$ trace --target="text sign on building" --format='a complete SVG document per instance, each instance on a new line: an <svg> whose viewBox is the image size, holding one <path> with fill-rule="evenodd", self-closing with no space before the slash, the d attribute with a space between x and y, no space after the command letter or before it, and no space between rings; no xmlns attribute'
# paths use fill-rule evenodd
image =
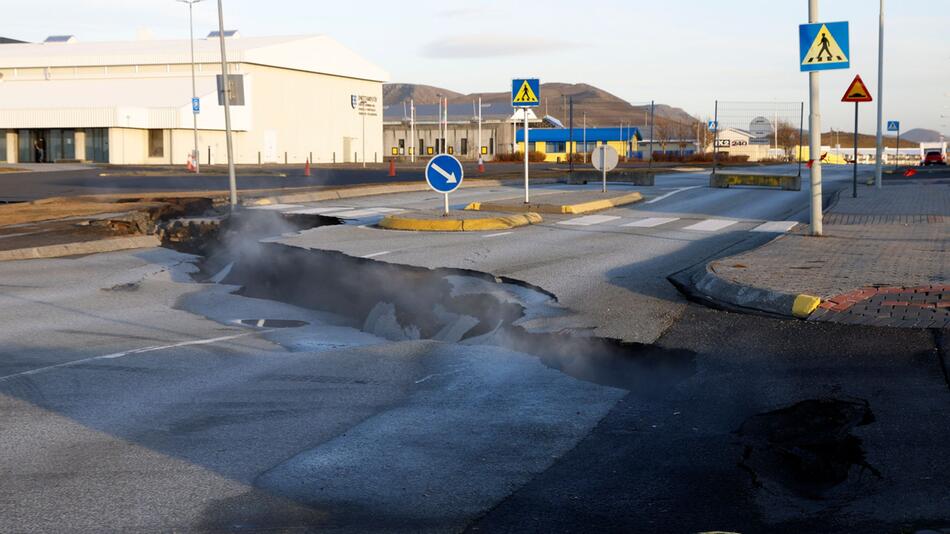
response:
<svg viewBox="0 0 950 534"><path fill-rule="evenodd" d="M462 183L464 172L461 164L458 159L451 155L445 154L441 154L430 159L425 168L425 178L430 187L435 191L441 193L450 193L459 187Z"/></svg>
<svg viewBox="0 0 950 534"><path fill-rule="evenodd" d="M196 97L192 99L192 110L195 114L200 112L200 99Z"/></svg>
<svg viewBox="0 0 950 534"><path fill-rule="evenodd" d="M898 121L887 121L887 130L890 131L900 131L900 122Z"/></svg>
<svg viewBox="0 0 950 534"><path fill-rule="evenodd" d="M847 21L805 24L799 26L800 42L800 71L815 71L837 69L846 69L850 67L849 25Z"/></svg>
<svg viewBox="0 0 950 534"><path fill-rule="evenodd" d="M535 107L540 105L540 84L539 79L512 79L512 107Z"/></svg>
<svg viewBox="0 0 950 534"><path fill-rule="evenodd" d="M357 110L359 115L364 116L377 116L377 104L378 100L376 96L356 95L351 95L351 104L353 108Z"/></svg>

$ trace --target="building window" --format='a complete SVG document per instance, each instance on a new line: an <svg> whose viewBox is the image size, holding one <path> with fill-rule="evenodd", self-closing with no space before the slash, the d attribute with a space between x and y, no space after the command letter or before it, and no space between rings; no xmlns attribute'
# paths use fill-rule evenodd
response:
<svg viewBox="0 0 950 534"><path fill-rule="evenodd" d="M566 152L566 142L545 142L545 153L562 153Z"/></svg>
<svg viewBox="0 0 950 534"><path fill-rule="evenodd" d="M418 150L420 154L424 154L426 153L425 149L426 147L424 138L419 138Z"/></svg>
<svg viewBox="0 0 950 534"><path fill-rule="evenodd" d="M463 137L460 141L460 153L463 154L468 154L468 139Z"/></svg>
<svg viewBox="0 0 950 534"><path fill-rule="evenodd" d="M164 157L164 134L163 130L148 130L148 137L149 157L156 158Z"/></svg>
<svg viewBox="0 0 950 534"><path fill-rule="evenodd" d="M399 139L398 142L398 146L400 149L404 149L405 147L405 139Z"/></svg>

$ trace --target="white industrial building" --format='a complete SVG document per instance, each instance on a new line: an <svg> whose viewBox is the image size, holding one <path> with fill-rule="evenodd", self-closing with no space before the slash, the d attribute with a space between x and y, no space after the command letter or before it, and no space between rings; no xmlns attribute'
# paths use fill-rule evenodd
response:
<svg viewBox="0 0 950 534"><path fill-rule="evenodd" d="M193 148L193 128L190 40L144 40L124 42L83 42L70 36L59 36L42 43L0 44L0 161L17 162L91 161L118 164L184 164ZM300 163L311 157L314 162L382 161L382 82L388 78L387 73L328 36L246 37L228 31L227 54L231 93L231 113L236 163ZM195 39L197 95L200 99L198 151L201 163L226 161L223 97L219 96L220 54L218 38Z"/></svg>

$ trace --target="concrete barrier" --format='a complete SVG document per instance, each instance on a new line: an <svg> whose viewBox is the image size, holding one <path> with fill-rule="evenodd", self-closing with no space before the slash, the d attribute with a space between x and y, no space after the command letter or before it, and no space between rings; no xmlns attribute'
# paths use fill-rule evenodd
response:
<svg viewBox="0 0 950 534"><path fill-rule="evenodd" d="M725 173L718 172L710 174L709 187L722 188L727 188L734 185L768 187L779 188L783 190L801 191L801 176L774 175Z"/></svg>
<svg viewBox="0 0 950 534"><path fill-rule="evenodd" d="M639 172L621 169L607 172L607 182L624 182L639 186L655 186L655 173ZM602 181L602 175L601 171L591 170L575 170L573 174L572 183L592 183Z"/></svg>

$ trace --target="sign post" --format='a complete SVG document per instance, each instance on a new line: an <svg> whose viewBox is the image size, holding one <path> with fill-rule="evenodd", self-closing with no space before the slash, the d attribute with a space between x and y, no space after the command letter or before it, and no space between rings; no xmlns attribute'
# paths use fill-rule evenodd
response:
<svg viewBox="0 0 950 534"><path fill-rule="evenodd" d="M464 171L462 166L458 159L451 155L447 154L440 154L430 159L425 168L425 177L428 184L434 191L444 194L444 208L443 215L449 215L449 193L453 192L461 185L464 175Z"/></svg>
<svg viewBox="0 0 950 534"><path fill-rule="evenodd" d="M850 54L848 28L848 22L834 22L822 23L818 22L818 0L809 0L809 23L799 25L800 43L800 71L809 73L809 113L811 194L811 235L822 236L822 179L820 155L821 143L819 70L846 69L850 67Z"/></svg>
<svg viewBox="0 0 950 534"><path fill-rule="evenodd" d="M887 121L887 130L896 132L897 137L896 141L897 149L896 147L895 166L896 171L899 167L899 163L900 155L899 151L900 147L900 121Z"/></svg>
<svg viewBox="0 0 950 534"><path fill-rule="evenodd" d="M855 106L854 146L853 151L853 198L857 198L857 176L858 154L858 142L859 138L858 129L858 105L862 102L871 102L872 98L866 86L860 76L857 74L842 98L842 102L848 103L853 102Z"/></svg>
<svg viewBox="0 0 950 534"><path fill-rule="evenodd" d="M605 143L591 152L591 162L595 169L602 171L602 192L607 192L607 172L613 170L618 165L619 161L618 154L614 148Z"/></svg>
<svg viewBox="0 0 950 534"><path fill-rule="evenodd" d="M512 106L516 108L521 108L524 114L524 168L525 204L530 203L529 188L529 126L527 108L540 106L540 80L536 78L530 79L513 79L511 92L512 102Z"/></svg>

